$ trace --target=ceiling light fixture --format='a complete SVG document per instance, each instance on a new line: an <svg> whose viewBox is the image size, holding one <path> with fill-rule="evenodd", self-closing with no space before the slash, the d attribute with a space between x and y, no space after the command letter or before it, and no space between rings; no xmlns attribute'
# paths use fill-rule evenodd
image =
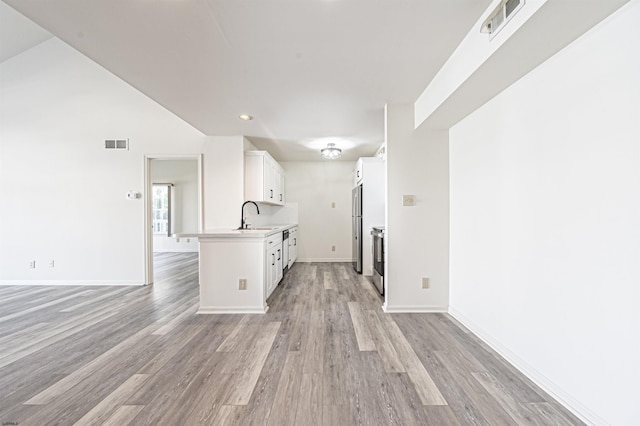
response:
<svg viewBox="0 0 640 426"><path fill-rule="evenodd" d="M249 121L253 119L253 117L249 115L245 114L242 114L238 117L242 120L245 121Z"/></svg>
<svg viewBox="0 0 640 426"><path fill-rule="evenodd" d="M329 159L336 159L340 157L342 152L342 150L336 147L334 143L328 143L327 147L322 149L321 148L321 153L324 158Z"/></svg>

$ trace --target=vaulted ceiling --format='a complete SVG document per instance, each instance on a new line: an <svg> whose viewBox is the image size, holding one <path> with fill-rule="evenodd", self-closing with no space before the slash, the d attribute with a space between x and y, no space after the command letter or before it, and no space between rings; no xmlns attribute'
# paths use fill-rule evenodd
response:
<svg viewBox="0 0 640 426"><path fill-rule="evenodd" d="M383 107L386 102L414 102L488 5L490 0L190 0L135 1L93 0L4 0L10 5L49 32L64 41L165 107L207 135L246 135L258 148L268 149L279 160L319 160L318 149L333 141L344 150L344 158L350 159L373 154L383 141ZM237 119L240 114L250 114L255 118L248 122Z"/></svg>
<svg viewBox="0 0 640 426"><path fill-rule="evenodd" d="M207 135L244 135L260 149L266 149L279 161L319 161L319 150L331 141L344 150L343 160L373 155L384 140L384 104L416 101L470 30L477 31L477 20L486 13L491 0L63 0L1 0L13 9L0 2L0 62L55 35ZM493 57L484 61L433 115L444 129L459 120L588 30L629 0L526 0L540 10ZM240 113L255 117L250 121L239 120Z"/></svg>

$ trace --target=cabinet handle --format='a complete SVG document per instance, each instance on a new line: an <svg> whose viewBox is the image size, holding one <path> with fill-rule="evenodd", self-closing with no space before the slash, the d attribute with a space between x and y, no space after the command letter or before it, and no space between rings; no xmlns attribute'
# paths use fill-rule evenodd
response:
<svg viewBox="0 0 640 426"><path fill-rule="evenodd" d="M276 254L272 253L272 266L275 266L275 255Z"/></svg>
<svg viewBox="0 0 640 426"><path fill-rule="evenodd" d="M280 195L280 201L282 202L283 201L283 197L281 193Z"/></svg>
<svg viewBox="0 0 640 426"><path fill-rule="evenodd" d="M294 238L294 246L298 245L297 244L297 238Z"/></svg>
<svg viewBox="0 0 640 426"><path fill-rule="evenodd" d="M271 188L270 193L270 198L273 199L273 191Z"/></svg>
<svg viewBox="0 0 640 426"><path fill-rule="evenodd" d="M281 260L281 253L280 255L281 251L282 250L278 249L278 259L276 260Z"/></svg>
<svg viewBox="0 0 640 426"><path fill-rule="evenodd" d="M360 171L357 171L357 177L360 177Z"/></svg>

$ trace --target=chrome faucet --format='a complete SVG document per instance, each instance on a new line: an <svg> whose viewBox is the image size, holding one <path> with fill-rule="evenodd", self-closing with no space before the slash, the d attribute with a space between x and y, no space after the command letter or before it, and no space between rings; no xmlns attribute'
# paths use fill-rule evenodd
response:
<svg viewBox="0 0 640 426"><path fill-rule="evenodd" d="M244 207L249 203L255 205L258 214L260 214L258 205L253 201L245 201L242 206L241 213L241 227L238 229L247 229L247 225L248 225L245 220L244 211Z"/></svg>

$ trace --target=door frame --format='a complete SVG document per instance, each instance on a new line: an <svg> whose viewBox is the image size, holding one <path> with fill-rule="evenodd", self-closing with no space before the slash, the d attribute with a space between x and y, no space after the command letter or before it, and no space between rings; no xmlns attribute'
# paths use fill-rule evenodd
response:
<svg viewBox="0 0 640 426"><path fill-rule="evenodd" d="M154 276L153 273L153 256L152 207L152 195L151 164L152 160L196 160L197 164L198 202L198 233L201 233L204 228L203 195L204 182L203 177L203 154L149 154L144 156L144 193L143 191L144 204L144 285L152 285Z"/></svg>

